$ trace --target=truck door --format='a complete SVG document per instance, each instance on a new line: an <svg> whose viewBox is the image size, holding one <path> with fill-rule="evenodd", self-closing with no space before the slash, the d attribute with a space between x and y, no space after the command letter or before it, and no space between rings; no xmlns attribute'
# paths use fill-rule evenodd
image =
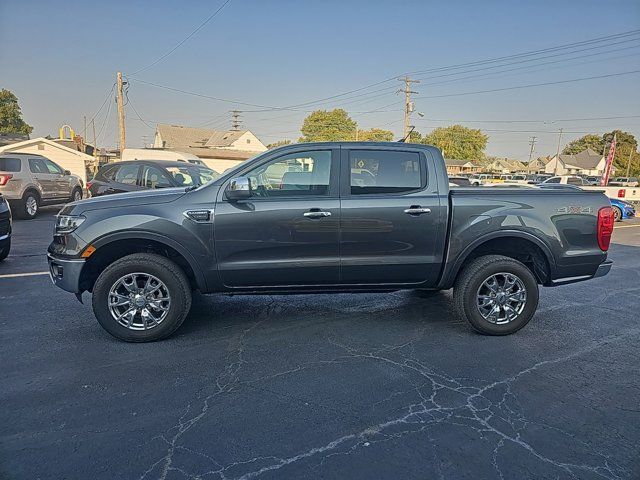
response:
<svg viewBox="0 0 640 480"><path fill-rule="evenodd" d="M343 284L424 284L428 286L436 283L441 266L442 246L439 241L446 232L446 205L441 207L435 175L429 173L433 168L433 159L428 152L404 149L400 146L343 148L341 156L341 280Z"/></svg>
<svg viewBox="0 0 640 480"><path fill-rule="evenodd" d="M228 287L258 288L284 286L339 285L339 234L340 208L338 187L339 167L339 149L310 149L302 147L297 151L268 157L258 165L253 165L237 176L249 177L251 184L251 198L240 201L231 201L225 198L225 183L219 192L215 208L214 235L218 269L223 284Z"/></svg>

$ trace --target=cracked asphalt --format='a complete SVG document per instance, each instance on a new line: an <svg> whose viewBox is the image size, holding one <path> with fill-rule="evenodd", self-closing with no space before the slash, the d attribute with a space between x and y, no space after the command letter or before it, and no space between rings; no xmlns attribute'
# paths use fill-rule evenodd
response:
<svg viewBox="0 0 640 480"><path fill-rule="evenodd" d="M519 478L639 479L640 470L640 221L630 221L615 230L610 256L616 263L608 277L541 291L540 309L528 326L511 337L486 337L473 333L467 325L453 317L450 291L424 296L414 293L253 297L195 296L191 314L181 329L169 340L151 344L125 344L102 332L89 307L50 284L43 254L52 234L54 207L34 221L15 221L13 254L0 267L0 478L15 479L344 479Z"/></svg>

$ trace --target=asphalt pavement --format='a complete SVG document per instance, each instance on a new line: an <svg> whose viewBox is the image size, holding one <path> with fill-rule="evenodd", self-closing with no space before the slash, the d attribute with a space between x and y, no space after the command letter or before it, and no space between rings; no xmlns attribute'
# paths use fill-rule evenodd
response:
<svg viewBox="0 0 640 480"><path fill-rule="evenodd" d="M608 276L588 282L541 290L540 308L529 325L513 336L482 337L454 317L450 291L427 296L409 292L350 295L229 297L196 295L193 308L183 327L170 339L153 344L127 344L109 337L93 318L88 293L84 304L49 283L44 252L52 236L54 207L33 221L15 221L12 255L0 265L0 479L289 479L312 478L337 479L525 478L640 479L640 220L616 226L610 257L616 263Z"/></svg>

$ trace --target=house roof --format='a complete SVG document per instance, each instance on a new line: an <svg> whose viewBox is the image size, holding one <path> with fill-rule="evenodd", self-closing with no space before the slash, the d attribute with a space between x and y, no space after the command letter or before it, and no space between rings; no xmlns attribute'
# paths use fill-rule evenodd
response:
<svg viewBox="0 0 640 480"><path fill-rule="evenodd" d="M577 167L581 169L586 169L591 170L595 169L602 159L601 155L589 148L577 154L573 155L567 155L561 154L559 157L561 162L565 164Z"/></svg>
<svg viewBox="0 0 640 480"><path fill-rule="evenodd" d="M17 150L34 145L42 143L49 145L58 149L66 151L74 154L80 157L86 161L93 161L94 157L91 156L84 153L48 139L43 137L40 137L32 139L23 141L0 147L0 152L4 152Z"/></svg>
<svg viewBox="0 0 640 480"><path fill-rule="evenodd" d="M470 160L465 160L449 159L445 159L445 164L448 166L464 166L468 164L475 166L475 164Z"/></svg>
<svg viewBox="0 0 640 480"><path fill-rule="evenodd" d="M248 131L221 131L213 129L209 129L174 125L158 124L157 129L162 139L165 143L165 148L192 147L228 147L239 138Z"/></svg>
<svg viewBox="0 0 640 480"><path fill-rule="evenodd" d="M23 134L15 134L0 134L0 146L3 146L19 142L24 141L29 139L29 135Z"/></svg>

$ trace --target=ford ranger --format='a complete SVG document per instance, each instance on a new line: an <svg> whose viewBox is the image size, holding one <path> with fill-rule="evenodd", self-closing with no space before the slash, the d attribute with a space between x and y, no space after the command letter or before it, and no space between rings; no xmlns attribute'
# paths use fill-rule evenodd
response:
<svg viewBox="0 0 640 480"><path fill-rule="evenodd" d="M93 310L101 327L119 339L140 343L168 337L181 325L190 310L192 292L234 294L315 293L453 289L454 309L479 332L492 335L512 334L528 323L538 306L539 286L555 286L606 275L612 266L606 257L613 228L613 213L607 198L601 192L577 190L568 186L553 188L536 187L450 188L443 157L436 147L399 143L338 143L293 144L259 154L203 186L161 189L120 194L68 203L58 214L52 243L47 250L52 283L80 297L83 291L91 292Z"/></svg>

